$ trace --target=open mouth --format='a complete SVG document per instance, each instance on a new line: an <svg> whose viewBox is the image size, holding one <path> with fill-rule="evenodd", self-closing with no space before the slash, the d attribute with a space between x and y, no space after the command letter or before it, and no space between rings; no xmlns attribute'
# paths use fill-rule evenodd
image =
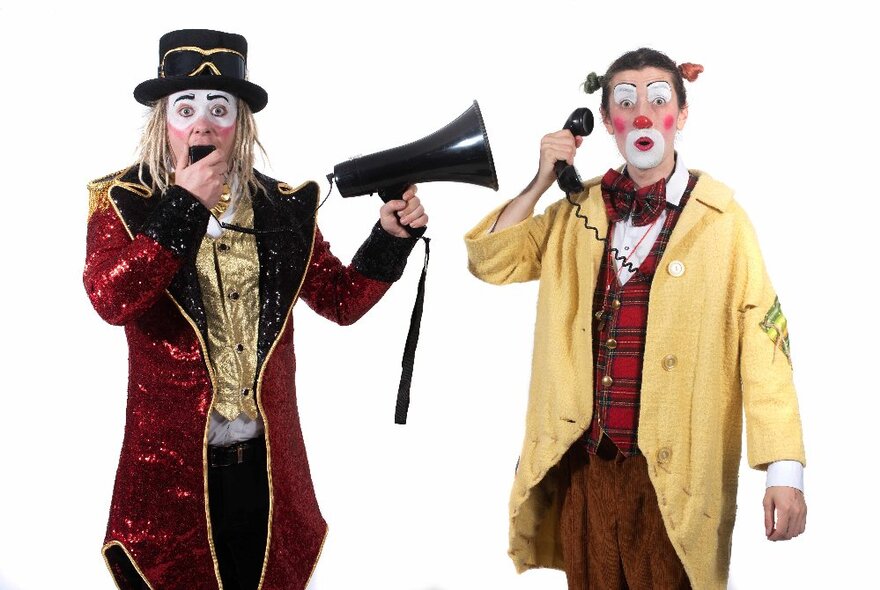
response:
<svg viewBox="0 0 880 590"><path fill-rule="evenodd" d="M635 146L641 151L647 151L651 149L654 145L654 141L647 137L639 137L635 142Z"/></svg>

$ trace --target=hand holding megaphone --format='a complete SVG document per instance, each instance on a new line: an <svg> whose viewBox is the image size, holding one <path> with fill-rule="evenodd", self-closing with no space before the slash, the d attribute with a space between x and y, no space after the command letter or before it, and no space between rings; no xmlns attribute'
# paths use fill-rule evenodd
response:
<svg viewBox="0 0 880 590"><path fill-rule="evenodd" d="M418 237L413 232L424 232L428 222L428 217L425 210L416 194L418 187L412 184L398 199L388 201L380 208L380 222L384 230L390 234L400 238L411 237Z"/></svg>
<svg viewBox="0 0 880 590"><path fill-rule="evenodd" d="M475 100L471 107L456 119L439 130L414 142L387 150L356 158L337 164L327 179L334 180L343 198L376 193L386 202L401 198L410 186L416 183L436 181L460 182L478 185L498 190L498 184L486 131L478 104ZM407 231L414 237L419 237L425 232L423 225Z"/></svg>
<svg viewBox="0 0 880 590"><path fill-rule="evenodd" d="M475 100L471 107L445 127L417 141L387 150L356 158L337 164L327 178L335 183L343 198L376 193L387 203L382 208L382 215L402 213L398 219L382 220L383 229L397 236L384 222L390 220L392 229L404 229L412 237L421 237L428 219L415 194L417 183L436 181L468 183L499 190L488 138L478 104ZM402 361L402 371L395 410L395 424L406 424L409 401L415 351L419 336L419 327L424 300L425 283L429 253L429 239L425 238L425 258ZM405 201L406 207L401 209L398 199Z"/></svg>

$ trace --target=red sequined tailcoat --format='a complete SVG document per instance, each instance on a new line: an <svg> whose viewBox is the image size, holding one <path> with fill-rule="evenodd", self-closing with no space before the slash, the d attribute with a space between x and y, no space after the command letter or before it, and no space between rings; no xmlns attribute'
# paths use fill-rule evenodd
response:
<svg viewBox="0 0 880 590"><path fill-rule="evenodd" d="M206 362L207 322L194 263L210 213L188 192L174 185L160 196L139 181L136 167L92 183L84 285L95 308L107 322L124 326L129 346L129 381L126 425L103 553L119 588L139 588L137 578L143 578L152 589L200 589L220 587L208 516L206 460L208 414L212 403L212 370ZM299 296L320 314L342 325L353 322L369 309L399 276L415 240L394 238L376 226L349 266L344 266L330 252L313 221L319 187L309 182L295 189L256 173L264 188L253 197L254 227L258 231L259 287L258 365L255 389L266 432L271 503L268 542L261 586L263 590L305 588L320 551L327 528L316 502L298 417L294 381L295 364L291 308Z"/></svg>

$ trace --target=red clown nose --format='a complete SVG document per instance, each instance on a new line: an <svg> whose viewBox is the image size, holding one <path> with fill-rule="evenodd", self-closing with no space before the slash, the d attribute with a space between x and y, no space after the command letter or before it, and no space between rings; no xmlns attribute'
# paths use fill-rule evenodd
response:
<svg viewBox="0 0 880 590"><path fill-rule="evenodd" d="M643 115L639 115L634 120L634 126L639 129L644 129L653 127L652 121L647 117Z"/></svg>

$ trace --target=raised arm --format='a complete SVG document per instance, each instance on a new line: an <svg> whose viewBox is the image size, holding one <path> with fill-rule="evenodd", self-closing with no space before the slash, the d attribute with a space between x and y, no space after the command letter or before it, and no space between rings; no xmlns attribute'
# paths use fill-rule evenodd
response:
<svg viewBox="0 0 880 590"><path fill-rule="evenodd" d="M547 217L553 215L549 209L547 213L535 216L534 209L538 200L555 182L554 163L559 160L571 163L582 138L573 136L567 129L543 136L541 143L538 171L532 181L519 195L491 212L465 235L470 272L480 279L493 284L504 284L534 280L540 276L543 251L549 225Z"/></svg>
<svg viewBox="0 0 880 590"><path fill-rule="evenodd" d="M568 130L561 130L544 136L541 141L538 170L535 176L522 192L508 203L498 217L491 231L499 231L518 223L533 215L535 206L543 194L553 185L556 180L554 165L556 161L563 160L569 164L573 164L573 160L577 149L583 141L583 137L575 136Z"/></svg>
<svg viewBox="0 0 880 590"><path fill-rule="evenodd" d="M132 237L109 201L107 185L92 188L93 209L88 222L86 259L83 280L86 291L95 309L101 317L111 324L123 325L138 317L160 298L186 258L194 255L207 226L209 211L186 190L179 187L171 187L146 223Z"/></svg>

